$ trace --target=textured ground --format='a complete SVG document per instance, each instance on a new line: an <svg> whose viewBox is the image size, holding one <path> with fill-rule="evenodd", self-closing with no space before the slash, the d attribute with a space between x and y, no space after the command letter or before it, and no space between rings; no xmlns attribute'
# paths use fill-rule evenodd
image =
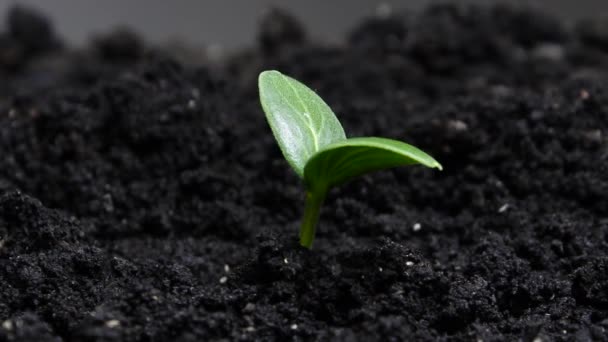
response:
<svg viewBox="0 0 608 342"><path fill-rule="evenodd" d="M570 27L540 13L506 7L465 7L441 5L420 12L367 19L355 28L342 46L324 46L309 39L304 29L288 16L272 12L261 25L256 46L224 60L221 65L190 57L188 63L175 60L176 51L152 47L128 32L114 32L93 40L87 49L75 51L64 45L43 17L19 8L7 14L5 31L0 34L0 250L0 341L123 341L288 340L569 341L608 340L608 21L584 21ZM315 247L311 252L298 247L296 237L303 204L303 188L282 157L267 126L257 100L256 77L260 70L275 68L304 81L328 101L351 135L379 135L405 140L429 152L445 166L443 173L415 167L375 173L333 191L324 208Z"/></svg>

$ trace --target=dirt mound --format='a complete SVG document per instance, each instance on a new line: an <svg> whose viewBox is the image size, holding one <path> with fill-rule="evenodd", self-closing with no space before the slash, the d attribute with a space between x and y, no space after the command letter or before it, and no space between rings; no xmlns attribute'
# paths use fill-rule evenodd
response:
<svg viewBox="0 0 608 342"><path fill-rule="evenodd" d="M263 22L257 46L228 58L221 66L184 67L161 48L152 47L129 31L113 31L82 51L60 48L46 20L22 8L8 16L39 23L25 26L47 34L34 49L13 18L5 35L27 48L18 69L0 62L6 80L0 87L0 310L0 341L77 340L105 341L242 339L401 340L606 340L608 325L606 263L608 252L608 103L606 27L601 21L585 21L571 27L539 12L505 6L490 7L437 5L418 13L398 13L366 19L354 29L343 46L316 44L292 16L273 10ZM302 186L283 159L259 108L255 79L260 70L276 68L312 86L333 108L349 133L398 138L423 148L444 165L443 173L415 167L385 171L356 180L332 192L324 208L314 250L300 249L295 240L304 199Z"/></svg>

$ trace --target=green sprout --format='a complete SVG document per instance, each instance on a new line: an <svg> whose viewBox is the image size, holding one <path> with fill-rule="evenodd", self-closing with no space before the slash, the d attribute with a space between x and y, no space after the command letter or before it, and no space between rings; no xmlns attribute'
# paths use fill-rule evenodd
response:
<svg viewBox="0 0 608 342"><path fill-rule="evenodd" d="M332 187L340 185L358 176L374 171L404 165L420 164L430 168L442 169L441 165L429 155L415 147L399 141L376 137L346 138L345 132L339 121L328 105L312 90L300 82L277 71L271 70L260 73L258 81L261 104L274 136L285 158L298 175L304 182L306 189L306 206L300 232L300 242L303 247L311 248L314 239L321 206L328 192Z"/></svg>

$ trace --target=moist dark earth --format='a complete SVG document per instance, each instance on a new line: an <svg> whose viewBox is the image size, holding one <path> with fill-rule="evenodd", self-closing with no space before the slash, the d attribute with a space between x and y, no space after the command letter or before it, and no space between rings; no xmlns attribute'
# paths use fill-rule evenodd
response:
<svg viewBox="0 0 608 342"><path fill-rule="evenodd" d="M330 45L310 36L292 15L275 9L262 19L257 36L250 47L215 60L173 48L153 46L129 30L106 31L78 50L67 45L44 15L20 6L6 12L0 47L0 341L203 341L207 340L464 341L608 341L608 21L590 19L567 24L535 10L505 6L475 7L438 4L416 13L396 12L362 19L339 44ZM257 97L256 75L264 69L277 69L310 85L330 104L351 136L373 135L400 139L423 148L444 165L443 173L416 166L387 170L354 181L331 192L324 207L313 251L298 246L297 236L304 198L304 187L283 158L266 122Z"/></svg>

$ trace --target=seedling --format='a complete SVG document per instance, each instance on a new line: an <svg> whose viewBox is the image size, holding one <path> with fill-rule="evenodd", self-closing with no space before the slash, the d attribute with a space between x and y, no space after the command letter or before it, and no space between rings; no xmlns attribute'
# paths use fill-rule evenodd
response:
<svg viewBox="0 0 608 342"><path fill-rule="evenodd" d="M415 147L399 141L376 137L346 138L344 130L337 118L330 108L316 93L300 82L277 71L263 71L258 79L261 104L272 131L285 158L297 174L304 182L306 189L306 206L300 232L300 244L308 248L312 247L321 206L330 188L344 183L358 176L374 171L404 165L420 164L430 168L442 169L441 165L429 155Z"/></svg>

